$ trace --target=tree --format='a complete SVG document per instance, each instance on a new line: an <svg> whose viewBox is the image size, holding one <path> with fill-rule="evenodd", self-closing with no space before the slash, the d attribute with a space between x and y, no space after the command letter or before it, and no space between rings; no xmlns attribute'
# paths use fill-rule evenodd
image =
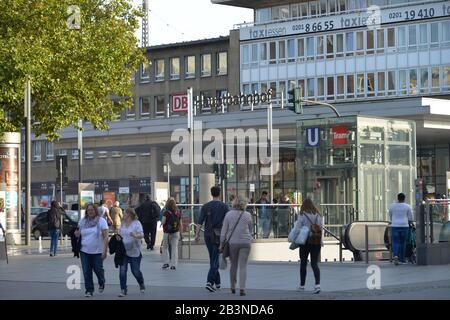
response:
<svg viewBox="0 0 450 320"><path fill-rule="evenodd" d="M0 132L17 131L24 125L24 89L27 77L32 83L32 116L34 133L38 136L45 134L48 139L52 140L59 137L58 133L63 127L76 126L79 118L88 121L97 129L107 129L110 121L125 108L132 106L132 76L144 59L143 49L138 48L135 33L139 25L140 11L133 8L130 0L1 0L0 8Z"/></svg>

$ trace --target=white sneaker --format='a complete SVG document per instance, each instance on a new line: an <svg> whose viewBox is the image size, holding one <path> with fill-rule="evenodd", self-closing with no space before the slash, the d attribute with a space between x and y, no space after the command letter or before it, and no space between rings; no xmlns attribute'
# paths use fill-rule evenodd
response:
<svg viewBox="0 0 450 320"><path fill-rule="evenodd" d="M313 293L316 294L320 293L321 290L320 285L316 285L314 289Z"/></svg>
<svg viewBox="0 0 450 320"><path fill-rule="evenodd" d="M399 260L397 256L394 256L393 261L394 261L394 265L398 265L399 264Z"/></svg>
<svg viewBox="0 0 450 320"><path fill-rule="evenodd" d="M298 292L304 292L305 291L305 287L303 286L299 286L297 289Z"/></svg>

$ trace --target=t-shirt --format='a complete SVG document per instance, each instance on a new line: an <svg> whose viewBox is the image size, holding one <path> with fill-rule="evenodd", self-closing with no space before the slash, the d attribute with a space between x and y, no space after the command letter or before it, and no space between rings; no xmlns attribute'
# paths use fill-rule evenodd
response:
<svg viewBox="0 0 450 320"><path fill-rule="evenodd" d="M226 214L229 210L228 205L220 201L216 200L212 200L204 205L202 207L199 220L198 219L198 224L202 226L205 222L205 236L210 234L210 226L207 220L208 218L208 212L211 212L211 223L213 229L221 229Z"/></svg>
<svg viewBox="0 0 450 320"><path fill-rule="evenodd" d="M102 254L104 250L104 241L101 230L108 230L108 226L106 221L104 218L100 217L98 222L95 226L88 228L82 226L85 218L82 219L79 224L82 239L81 240L81 250L79 251L89 254Z"/></svg>
<svg viewBox="0 0 450 320"><path fill-rule="evenodd" d="M109 214L109 210L108 208L104 206L100 206L99 208L98 206L98 209L100 216L106 219L107 219L107 214Z"/></svg>
<svg viewBox="0 0 450 320"><path fill-rule="evenodd" d="M120 235L122 236L123 240L122 239L126 252L127 257L139 257L141 253L140 249L141 247L141 240L135 238L130 235L131 232L138 233L143 233L143 229L142 225L139 220L135 220L127 227L123 222L120 229Z"/></svg>
<svg viewBox="0 0 450 320"><path fill-rule="evenodd" d="M392 203L389 209L389 215L392 223L391 226L394 227L408 227L409 223L408 222L413 220L412 213L412 209L410 205L402 202L403 203Z"/></svg>

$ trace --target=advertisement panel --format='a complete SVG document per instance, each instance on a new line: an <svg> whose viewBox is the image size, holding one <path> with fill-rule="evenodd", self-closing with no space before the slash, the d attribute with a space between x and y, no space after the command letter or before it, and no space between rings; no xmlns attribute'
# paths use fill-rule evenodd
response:
<svg viewBox="0 0 450 320"><path fill-rule="evenodd" d="M348 133L349 133L347 125L340 125L332 128L332 145L346 145L348 142Z"/></svg>
<svg viewBox="0 0 450 320"><path fill-rule="evenodd" d="M106 205L108 208L109 209L113 206L116 200L116 197L115 192L103 192L103 200L105 201Z"/></svg>
<svg viewBox="0 0 450 320"><path fill-rule="evenodd" d="M2 146L0 149L0 191L2 192L1 199L3 199L4 213L0 215L5 216L5 228L10 229L19 229L18 211L19 205L19 200L18 159L19 148L6 146Z"/></svg>

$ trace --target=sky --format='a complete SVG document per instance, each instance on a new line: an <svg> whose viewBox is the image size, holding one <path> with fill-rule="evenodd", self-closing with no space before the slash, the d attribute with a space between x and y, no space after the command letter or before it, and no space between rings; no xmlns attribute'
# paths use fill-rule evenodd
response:
<svg viewBox="0 0 450 320"><path fill-rule="evenodd" d="M148 0L149 4L149 45L155 45L187 41L203 39L229 35L229 31L236 24L253 21L253 10L249 9L213 4L208 0ZM133 0L135 4L141 4L143 0ZM138 39L141 40L141 33L139 29Z"/></svg>

